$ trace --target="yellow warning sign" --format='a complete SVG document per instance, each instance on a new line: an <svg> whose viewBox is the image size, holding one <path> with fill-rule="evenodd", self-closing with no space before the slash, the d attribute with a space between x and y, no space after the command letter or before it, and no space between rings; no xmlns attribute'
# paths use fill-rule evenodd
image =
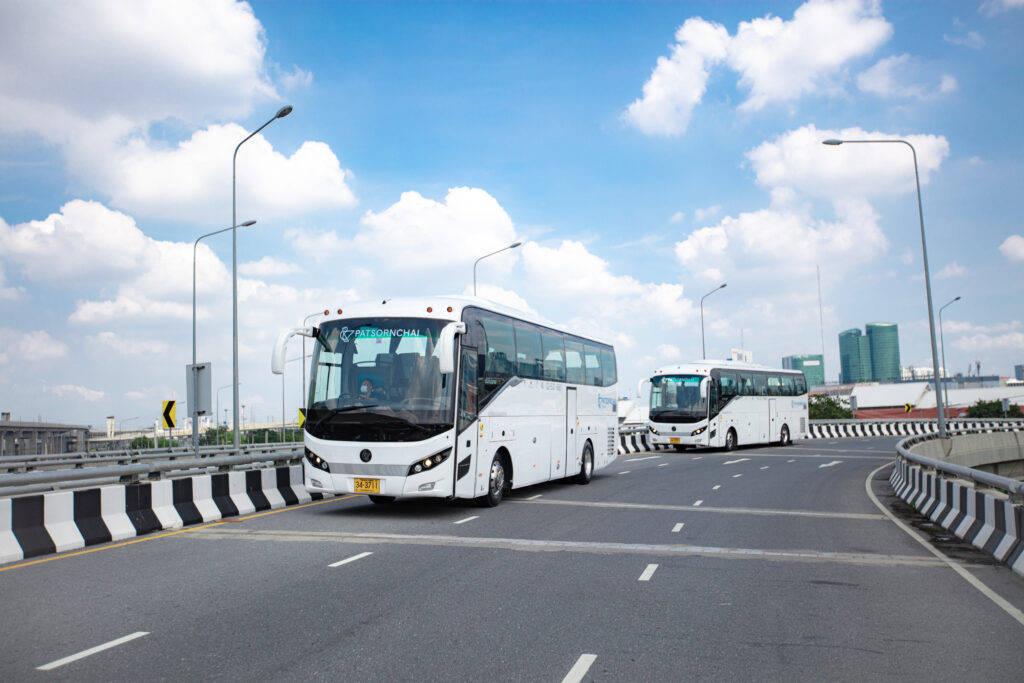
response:
<svg viewBox="0 0 1024 683"><path fill-rule="evenodd" d="M906 413L910 413L912 411L913 407L911 403L907 403L904 405L905 411Z"/></svg>
<svg viewBox="0 0 1024 683"><path fill-rule="evenodd" d="M172 400L163 401L162 418L162 428L171 429L175 428L176 401Z"/></svg>
<svg viewBox="0 0 1024 683"><path fill-rule="evenodd" d="M306 417L306 411L302 408L298 408L298 427L301 428L303 427Z"/></svg>

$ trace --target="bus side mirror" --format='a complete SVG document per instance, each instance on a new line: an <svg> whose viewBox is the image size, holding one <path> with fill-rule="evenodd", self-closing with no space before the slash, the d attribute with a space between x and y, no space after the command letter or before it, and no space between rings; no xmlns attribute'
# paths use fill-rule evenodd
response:
<svg viewBox="0 0 1024 683"><path fill-rule="evenodd" d="M708 397L708 390L710 381L710 377L704 377L700 383L700 396L702 400L706 400Z"/></svg>
<svg viewBox="0 0 1024 683"><path fill-rule="evenodd" d="M450 322L441 331L438 342L439 363L439 367L441 374L453 374L455 367L454 355L455 341L455 334L462 334L466 332L466 325L462 322Z"/></svg>
<svg viewBox="0 0 1024 683"><path fill-rule="evenodd" d="M276 342L272 353L271 364L271 369L273 374L283 374L284 370L287 343L290 338L295 335L299 335L309 337L316 337L318 332L317 328L313 327L304 327L302 328L292 328L281 333Z"/></svg>
<svg viewBox="0 0 1024 683"><path fill-rule="evenodd" d="M651 381L648 377L639 381L637 385L637 398L641 398L642 394L643 386Z"/></svg>

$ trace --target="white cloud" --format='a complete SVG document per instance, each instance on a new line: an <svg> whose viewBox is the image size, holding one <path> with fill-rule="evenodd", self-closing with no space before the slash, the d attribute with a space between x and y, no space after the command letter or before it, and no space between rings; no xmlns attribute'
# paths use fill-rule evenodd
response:
<svg viewBox="0 0 1024 683"><path fill-rule="evenodd" d="M299 273L303 271L302 267L297 264L286 262L270 256L266 256L258 261L239 265L239 272L245 276L258 277L278 276Z"/></svg>
<svg viewBox="0 0 1024 683"><path fill-rule="evenodd" d="M925 77L926 68L908 54L884 58L858 76L857 81L860 90L884 97L927 99L938 93L947 93L955 91L958 86L956 79L949 75L942 75L937 86L928 86L921 82Z"/></svg>
<svg viewBox="0 0 1024 683"><path fill-rule="evenodd" d="M678 223L684 221L685 215L682 211L677 211L670 217L669 222L672 223Z"/></svg>
<svg viewBox="0 0 1024 683"><path fill-rule="evenodd" d="M987 16L994 16L1001 13L1017 9L1024 9L1024 0L985 0L979 8L979 12Z"/></svg>
<svg viewBox="0 0 1024 683"><path fill-rule="evenodd" d="M959 338L952 342L952 346L958 350L971 352L1001 350L1009 350L1018 351L1024 347L1024 332L1011 332L998 335L976 334Z"/></svg>
<svg viewBox="0 0 1024 683"><path fill-rule="evenodd" d="M944 136L924 135L902 135L852 128L838 130L822 129L809 125L782 134L772 141L766 141L746 154L756 172L758 184L774 188L784 187L816 197L864 197L900 194L915 191L913 156L905 144L845 144L835 147L822 145L823 140L833 138L848 140L892 140L901 138L913 145L916 150L921 184L927 184L931 173L937 170L949 152L949 144Z"/></svg>
<svg viewBox="0 0 1024 683"><path fill-rule="evenodd" d="M36 330L24 334L15 340L13 345L17 358L28 361L52 360L66 357L68 353L68 348L66 344L54 338L44 330Z"/></svg>
<svg viewBox="0 0 1024 683"><path fill-rule="evenodd" d="M673 362L682 363L684 357L680 348L674 345L668 344L659 344L656 348L657 359L662 362Z"/></svg>
<svg viewBox="0 0 1024 683"><path fill-rule="evenodd" d="M962 276L966 273L966 269L955 261L946 265L935 274L935 279L948 279Z"/></svg>
<svg viewBox="0 0 1024 683"><path fill-rule="evenodd" d="M985 46L986 42L985 38L979 33L975 31L968 31L962 35L953 35L943 34L943 40L951 44L967 47L973 49L979 50ZM958 26L962 26L962 21Z"/></svg>
<svg viewBox="0 0 1024 683"><path fill-rule="evenodd" d="M810 0L796 10L791 21L769 16L741 23L730 48L729 65L741 73L740 84L750 89L750 96L741 108L757 110L772 102L792 100L809 93L827 93L837 91L839 87L833 81L849 61L871 53L891 37L894 28L883 18L878 0Z"/></svg>
<svg viewBox="0 0 1024 683"><path fill-rule="evenodd" d="M909 265L913 264L914 260L914 252L910 248L906 248L900 255L900 261L905 265Z"/></svg>
<svg viewBox="0 0 1024 683"><path fill-rule="evenodd" d="M649 79L643 86L643 96L632 103L623 117L647 135L677 135L686 131L693 108L703 99L710 67L726 58L729 40L728 32L723 26L696 18L690 18L676 31L676 42L670 58L660 57Z"/></svg>
<svg viewBox="0 0 1024 683"><path fill-rule="evenodd" d="M1024 261L1024 236L1018 235L1009 235L999 247L999 251L1003 254L1004 257L1012 261Z"/></svg>
<svg viewBox="0 0 1024 683"><path fill-rule="evenodd" d="M695 210L694 215L695 219L699 222L709 218L713 218L721 214L723 209L722 205L715 205L700 209Z"/></svg>
<svg viewBox="0 0 1024 683"><path fill-rule="evenodd" d="M49 387L48 390L57 396L63 398L67 397L78 398L90 402L96 402L103 399L105 395L103 391L99 391L80 386L68 384L64 384L59 386Z"/></svg>
<svg viewBox="0 0 1024 683"><path fill-rule="evenodd" d="M131 356L147 358L159 357L169 353L171 349L170 345L163 341L151 340L129 339L109 331L88 337L89 343L97 347L101 347L107 351L124 356Z"/></svg>
<svg viewBox="0 0 1024 683"><path fill-rule="evenodd" d="M536 310L522 297L515 292L495 285L487 284L478 285L476 295L482 298L502 304L509 307L535 315L537 314ZM468 285L462 294L469 296L475 295L474 294L472 285Z"/></svg>
<svg viewBox="0 0 1024 683"><path fill-rule="evenodd" d="M947 320L943 322L944 331L959 334L1002 335L1020 330L1022 326L1021 321L1013 321L996 323L991 325L981 325L967 321Z"/></svg>
<svg viewBox="0 0 1024 683"><path fill-rule="evenodd" d="M313 79L313 75L311 71L304 70L295 65L292 70L293 71L281 73L279 77L279 81L281 85L285 90L290 91L299 88L306 88L312 85Z"/></svg>
<svg viewBox="0 0 1024 683"><path fill-rule="evenodd" d="M137 136L117 150L112 158L101 159L93 174L94 182L111 195L114 204L139 216L174 217L205 221L212 215L223 215L231 192L231 178L224 168L239 142L249 133L237 124L211 126L194 134L172 149L154 147L148 140ZM276 151L260 133L238 150L236 192L239 221L287 216L296 213L353 207L358 202L347 182L353 177L351 171L341 168L339 160L325 143L307 141L288 158Z"/></svg>
<svg viewBox="0 0 1024 683"><path fill-rule="evenodd" d="M740 109L758 110L770 103L792 100L809 93L838 93L844 66L852 60L871 53L892 35L892 27L882 16L878 0L810 0L798 8L789 22L771 15L740 23L733 38L723 26L697 18L690 18L678 29L670 58L660 57L649 79L643 86L643 96L629 106L623 117L644 133L651 135L677 135L686 131L694 107L703 99L712 66L724 61L739 74L739 83L751 93Z"/></svg>

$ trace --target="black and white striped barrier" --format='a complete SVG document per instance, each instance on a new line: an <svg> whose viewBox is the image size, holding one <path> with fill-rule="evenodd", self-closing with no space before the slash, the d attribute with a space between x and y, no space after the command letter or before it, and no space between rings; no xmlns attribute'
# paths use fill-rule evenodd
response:
<svg viewBox="0 0 1024 683"><path fill-rule="evenodd" d="M1024 575L1024 507L968 486L947 479L899 457L889 481L898 496L941 527L1006 564L1017 574Z"/></svg>
<svg viewBox="0 0 1024 683"><path fill-rule="evenodd" d="M885 421L845 420L832 422L818 421L811 421L808 438L839 438L881 436L911 436L937 434L938 430L936 420L901 420ZM1018 431L1024 428L1024 423L1020 420L957 420L947 422L948 433L956 433L970 430L977 431Z"/></svg>
<svg viewBox="0 0 1024 683"><path fill-rule="evenodd" d="M619 432L619 444L617 454L624 455L641 452L664 450L670 450L672 447L666 444L652 445L648 442L646 428Z"/></svg>
<svg viewBox="0 0 1024 683"><path fill-rule="evenodd" d="M302 485L302 465L200 475L176 479L57 492L0 499L0 563L16 561L46 554L65 552L101 543L121 540L159 531L308 502L324 497L320 494L309 495Z"/></svg>

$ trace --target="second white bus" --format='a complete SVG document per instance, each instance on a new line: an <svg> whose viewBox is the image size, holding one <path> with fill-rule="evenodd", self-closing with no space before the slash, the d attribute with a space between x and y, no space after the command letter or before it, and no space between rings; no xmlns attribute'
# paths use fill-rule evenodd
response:
<svg viewBox="0 0 1024 683"><path fill-rule="evenodd" d="M439 296L353 304L328 315L314 328L298 328L282 333L273 354L272 369L277 373L283 368L285 346L290 335L299 334L316 338L304 428L304 485L309 492L368 494L374 503L390 502L399 497L470 498L493 507L511 489L556 479L588 483L594 471L615 461L617 440L616 359L611 345L553 328L527 314L482 299Z"/></svg>
<svg viewBox="0 0 1024 683"><path fill-rule="evenodd" d="M656 370L648 381L651 387L648 421L648 442L652 445L670 445L679 450L699 446L722 447L730 451L740 445L775 443L787 445L794 439L805 439L808 427L808 396L806 379L802 372L729 361L697 361L689 364L676 365Z"/></svg>

